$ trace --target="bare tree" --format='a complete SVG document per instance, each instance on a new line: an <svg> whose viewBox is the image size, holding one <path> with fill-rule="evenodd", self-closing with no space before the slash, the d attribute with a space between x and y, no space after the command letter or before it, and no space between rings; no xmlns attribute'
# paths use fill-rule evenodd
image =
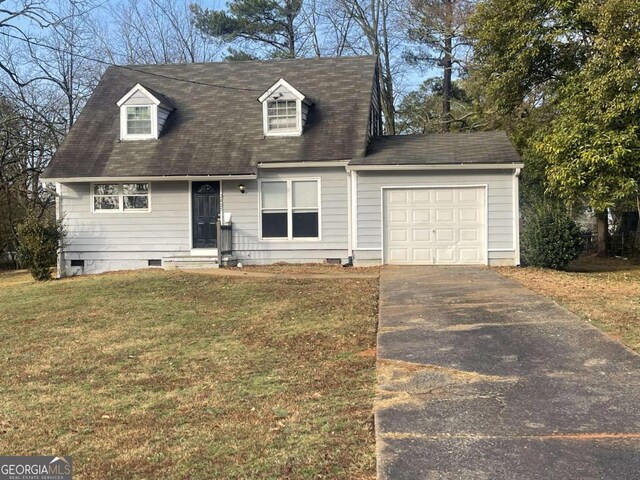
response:
<svg viewBox="0 0 640 480"><path fill-rule="evenodd" d="M102 48L111 62L131 64L189 63L211 61L219 52L221 43L202 34L195 26L190 6L193 2L185 0L123 0L107 9L113 21L96 32L102 42Z"/></svg>
<svg viewBox="0 0 640 480"><path fill-rule="evenodd" d="M339 0L307 0L304 4L300 15L301 19L301 51L317 57L325 56L334 57L339 57L357 50L356 46L361 42L361 34L352 14L342 6Z"/></svg>
<svg viewBox="0 0 640 480"><path fill-rule="evenodd" d="M399 45L395 35L398 29L394 28L398 9L402 2L395 0L338 0L346 14L356 22L368 45L367 52L378 57L379 85L381 105L384 121L385 132L390 135L395 134L394 83L394 68L393 53Z"/></svg>
<svg viewBox="0 0 640 480"><path fill-rule="evenodd" d="M410 0L406 16L406 21L409 26L408 31L409 39L417 43L417 48L413 51L406 52L406 57L409 62L415 64L422 64L430 68L436 67L442 70L442 104L441 131L448 132L454 119L451 114L452 80L455 68L461 73L465 72L465 58L469 51L469 44L464 34L468 19L475 4L474 0Z"/></svg>
<svg viewBox="0 0 640 480"><path fill-rule="evenodd" d="M30 0L8 2L0 0L0 208L4 213L0 221L5 240L0 248L6 247L8 231L15 241L16 226L28 212L40 217L48 213L53 199L40 182L40 175L49 162L64 135L70 128L91 91L97 77L95 70L96 63L85 56L92 50L84 19L93 5L88 1L59 0L43 2Z"/></svg>

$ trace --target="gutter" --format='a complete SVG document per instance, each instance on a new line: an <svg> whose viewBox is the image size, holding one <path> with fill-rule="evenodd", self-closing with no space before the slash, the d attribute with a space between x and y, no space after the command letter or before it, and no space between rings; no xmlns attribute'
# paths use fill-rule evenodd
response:
<svg viewBox="0 0 640 480"><path fill-rule="evenodd" d="M296 168L320 168L343 167L347 167L350 161L351 160L334 160L332 161L309 161L287 162L274 162L260 163L256 166L260 169Z"/></svg>
<svg viewBox="0 0 640 480"><path fill-rule="evenodd" d="M114 176L96 177L76 177L40 178L41 182L58 183L100 182L105 181L123 182L132 181L151 181L155 182L162 181L182 181L187 180L196 181L219 180L251 180L257 178L257 174L244 174L242 175L201 175L149 176L132 176L118 177Z"/></svg>
<svg viewBox="0 0 640 480"><path fill-rule="evenodd" d="M524 163L494 164L473 164L467 163L445 164L399 164L374 165L349 165L346 167L347 171L387 171L391 170L400 171L431 170L500 170L523 169Z"/></svg>

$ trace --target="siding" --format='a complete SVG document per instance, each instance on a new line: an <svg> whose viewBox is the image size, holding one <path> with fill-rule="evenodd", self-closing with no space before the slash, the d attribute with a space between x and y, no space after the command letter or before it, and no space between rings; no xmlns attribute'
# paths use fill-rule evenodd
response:
<svg viewBox="0 0 640 480"><path fill-rule="evenodd" d="M152 182L150 189L151 211L130 213L93 213L91 207L90 183L62 184L61 189L61 206L68 234L64 251L63 259L67 264L70 259L85 259L85 273L97 272L118 269L147 267L147 259L159 259L163 257L188 253L190 249L190 231L188 182Z"/></svg>
<svg viewBox="0 0 640 480"><path fill-rule="evenodd" d="M345 261L348 256L348 233L347 176L344 169L334 168L304 168L306 169L260 170L260 179L292 179L319 178L321 187L321 240L296 241L280 240L260 240L259 235L258 181L222 181L223 198L222 203L223 212L231 214L233 225L233 244L234 252L244 263L267 263L277 261L300 262L319 262L329 258L340 258ZM242 195L237 187L241 183L245 185L246 193Z"/></svg>
<svg viewBox="0 0 640 480"><path fill-rule="evenodd" d="M381 261L382 235L382 222L381 187L386 186L457 185L488 185L488 238L489 260L491 264L513 264L515 260L514 235L513 170L489 171L432 172L414 171L357 172L357 240L355 258L368 262Z"/></svg>
<svg viewBox="0 0 640 480"><path fill-rule="evenodd" d="M163 127L166 121L166 120L171 112L165 108L159 107L157 109L158 131L159 136L162 132Z"/></svg>
<svg viewBox="0 0 640 480"><path fill-rule="evenodd" d="M124 103L124 105L152 105L153 103L145 94L138 90L128 99Z"/></svg>

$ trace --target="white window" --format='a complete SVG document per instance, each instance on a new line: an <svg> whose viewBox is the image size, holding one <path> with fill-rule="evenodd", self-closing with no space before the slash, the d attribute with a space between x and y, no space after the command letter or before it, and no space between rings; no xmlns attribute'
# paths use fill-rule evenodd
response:
<svg viewBox="0 0 640 480"><path fill-rule="evenodd" d="M260 181L261 229L263 239L320 239L320 214L319 210L320 200L320 182L316 179Z"/></svg>
<svg viewBox="0 0 640 480"><path fill-rule="evenodd" d="M281 78L258 98L258 101L262 103L263 109L263 128L265 136L298 136L302 134L308 110L313 103L287 82Z"/></svg>
<svg viewBox="0 0 640 480"><path fill-rule="evenodd" d="M92 207L94 212L146 212L150 211L150 200L149 195L150 187L148 183L103 183L103 184L92 184Z"/></svg>
<svg viewBox="0 0 640 480"><path fill-rule="evenodd" d="M127 124L127 136L140 135L152 135L152 129L151 106L126 106Z"/></svg>
<svg viewBox="0 0 640 480"><path fill-rule="evenodd" d="M267 102L267 132L296 132L298 128L298 109L296 100L276 100Z"/></svg>

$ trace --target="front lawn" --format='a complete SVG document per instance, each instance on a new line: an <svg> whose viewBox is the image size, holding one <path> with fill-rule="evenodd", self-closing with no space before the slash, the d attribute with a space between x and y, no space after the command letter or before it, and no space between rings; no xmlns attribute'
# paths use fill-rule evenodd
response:
<svg viewBox="0 0 640 480"><path fill-rule="evenodd" d="M111 274L35 284L24 275L0 274L0 453L4 455L73 455L75 479L134 478L372 478L375 474L374 436L371 424L376 362L370 351L375 346L377 279L296 280L276 278L228 278L175 272L145 271Z"/></svg>
<svg viewBox="0 0 640 480"><path fill-rule="evenodd" d="M640 264L633 261L611 258L600 258L593 256L585 256L570 264L568 271L563 272L536 268L516 268L510 267L496 268L500 273L521 283L528 288L548 296L625 344L635 351L640 352Z"/></svg>

